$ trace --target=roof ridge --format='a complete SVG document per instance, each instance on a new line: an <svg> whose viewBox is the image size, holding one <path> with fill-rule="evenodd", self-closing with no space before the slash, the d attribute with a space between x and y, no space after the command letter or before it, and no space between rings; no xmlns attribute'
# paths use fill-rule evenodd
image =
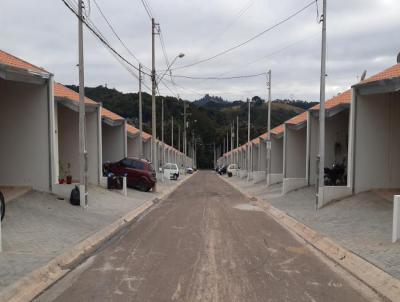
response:
<svg viewBox="0 0 400 302"><path fill-rule="evenodd" d="M33 64L10 53L1 49L0 48L0 52L15 59L16 60L28 65L34 68L34 69L38 69L46 73L50 73L50 72L43 68L35 65Z"/></svg>

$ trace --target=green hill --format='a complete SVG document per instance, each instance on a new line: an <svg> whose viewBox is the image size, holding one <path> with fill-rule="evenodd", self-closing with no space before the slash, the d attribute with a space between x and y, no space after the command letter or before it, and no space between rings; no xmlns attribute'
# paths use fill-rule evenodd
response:
<svg viewBox="0 0 400 302"><path fill-rule="evenodd" d="M174 119L174 147L178 148L178 124L181 125L181 136L183 124L183 102L186 102L189 116L188 141L192 143L192 133L194 132L197 139L198 159L199 168L211 168L213 164L213 143L215 142L217 146L221 145L226 134L230 129L230 124L239 116L240 125L239 130L239 141L241 145L247 141L247 103L243 101L228 102L218 97L211 97L218 100L217 107L213 101L191 102L179 100L175 97L165 96L164 101L164 138L166 143L171 145L171 125L172 115ZM123 93L115 89L110 89L103 86L85 88L86 96L94 100L102 103L104 107L128 119L128 122L138 127L138 93ZM272 102L272 127L276 126L290 118L304 111L302 101L289 101L293 103L280 100ZM267 131L268 105L258 97L253 97L251 103L252 122L251 127L251 137L253 138ZM143 130L151 134L151 96L143 92ZM157 137L161 140L161 97L156 97L157 113ZM77 86L67 86L78 92ZM301 106L296 106L296 102L300 102Z"/></svg>

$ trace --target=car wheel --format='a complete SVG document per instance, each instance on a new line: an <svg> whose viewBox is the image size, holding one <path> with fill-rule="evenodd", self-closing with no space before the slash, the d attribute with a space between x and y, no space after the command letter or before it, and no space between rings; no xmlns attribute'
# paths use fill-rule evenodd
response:
<svg viewBox="0 0 400 302"><path fill-rule="evenodd" d="M3 220L5 213L5 202L3 194L0 191L0 209L1 221Z"/></svg>
<svg viewBox="0 0 400 302"><path fill-rule="evenodd" d="M145 181L143 180L139 180L138 185L137 183L137 187L140 191L144 192L148 192L150 188L149 187Z"/></svg>

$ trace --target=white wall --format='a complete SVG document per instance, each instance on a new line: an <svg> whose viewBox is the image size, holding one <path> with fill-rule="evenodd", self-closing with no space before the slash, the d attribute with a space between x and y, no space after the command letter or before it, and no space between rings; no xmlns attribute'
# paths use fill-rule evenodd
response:
<svg viewBox="0 0 400 302"><path fill-rule="evenodd" d="M140 153L139 143L140 145L139 136L134 137L136 138L130 138L128 135L127 142L127 151L128 157L138 157L140 156L139 151Z"/></svg>
<svg viewBox="0 0 400 302"><path fill-rule="evenodd" d="M282 174L283 172L283 137L278 139L272 136L271 139L271 174Z"/></svg>
<svg viewBox="0 0 400 302"><path fill-rule="evenodd" d="M71 165L71 174L74 181L79 181L79 117L78 112L69 109L61 104L57 104L58 133L59 151L59 160L65 168L69 162ZM98 184L99 180L99 172L101 168L99 164L99 157L100 153L99 146L99 116L98 111L94 112L86 112L86 134L88 157L88 181L93 184Z"/></svg>
<svg viewBox="0 0 400 302"><path fill-rule="evenodd" d="M367 96L357 96L356 106L355 135L355 151L354 189L356 193L376 188L400 188L400 102L400 93L392 93Z"/></svg>
<svg viewBox="0 0 400 302"><path fill-rule="evenodd" d="M149 139L145 142L144 140L143 143L143 148L144 156L147 160L151 161L151 156L152 158L151 154L152 150L151 145L151 139Z"/></svg>
<svg viewBox="0 0 400 302"><path fill-rule="evenodd" d="M285 133L286 146L285 147L285 153L286 169L284 177L287 178L306 178L306 139L307 133L306 126L298 130L294 130L286 126Z"/></svg>
<svg viewBox="0 0 400 302"><path fill-rule="evenodd" d="M102 125L102 158L103 162L115 162L120 160L125 157L125 145L126 133L124 124L117 126L110 126L103 122Z"/></svg>
<svg viewBox="0 0 400 302"><path fill-rule="evenodd" d="M36 85L17 82L7 81L0 79L0 106L1 110L0 127L0 185L9 185L32 186L34 189L42 191L49 191L51 182L50 169L49 117L49 109L47 85Z"/></svg>
<svg viewBox="0 0 400 302"><path fill-rule="evenodd" d="M252 170L255 171L259 171L259 145L252 144Z"/></svg>

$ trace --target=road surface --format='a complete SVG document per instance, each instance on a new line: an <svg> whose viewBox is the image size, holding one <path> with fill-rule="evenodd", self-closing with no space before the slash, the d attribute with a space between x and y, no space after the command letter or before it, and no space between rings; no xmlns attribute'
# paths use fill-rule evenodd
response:
<svg viewBox="0 0 400 302"><path fill-rule="evenodd" d="M259 208L250 204L248 199L212 172L199 172L166 199L128 228L126 232L111 242L94 256L76 268L62 280L42 295L36 301L184 301L322 301L350 301L355 302L375 298L361 285L319 256L307 246L282 227Z"/></svg>

